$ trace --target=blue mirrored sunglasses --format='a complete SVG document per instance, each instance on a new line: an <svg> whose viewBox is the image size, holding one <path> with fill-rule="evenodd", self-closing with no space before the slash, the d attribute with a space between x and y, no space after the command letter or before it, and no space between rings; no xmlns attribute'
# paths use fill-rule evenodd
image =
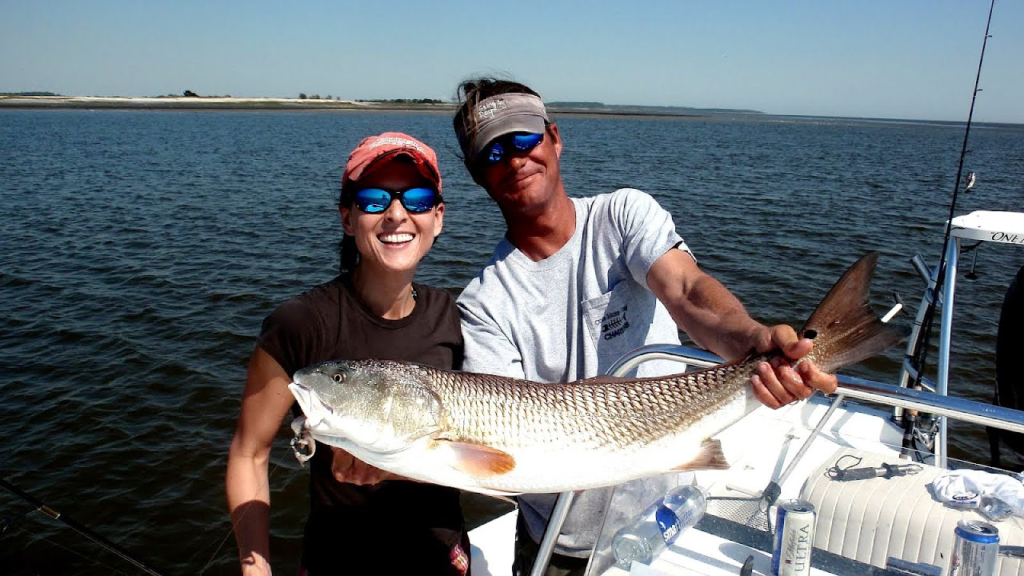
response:
<svg viewBox="0 0 1024 576"><path fill-rule="evenodd" d="M542 142L544 134L524 133L513 133L498 138L493 141L485 148L480 156L481 163L488 165L496 164L505 159L508 153L525 152L534 148Z"/></svg>
<svg viewBox="0 0 1024 576"><path fill-rule="evenodd" d="M357 191L354 195L354 202L357 207L364 212L372 214L377 214L385 212L392 202L397 199L409 213L424 213L429 211L437 205L443 202L440 193L432 188L418 187L407 189L403 191L390 191L378 188L365 188Z"/></svg>

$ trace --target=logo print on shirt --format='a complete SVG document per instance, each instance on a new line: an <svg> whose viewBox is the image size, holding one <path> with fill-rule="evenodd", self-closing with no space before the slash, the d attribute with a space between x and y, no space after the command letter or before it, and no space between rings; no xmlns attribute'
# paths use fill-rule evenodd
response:
<svg viewBox="0 0 1024 576"><path fill-rule="evenodd" d="M624 333L630 326L626 315L628 306L624 306L620 309L606 313L600 321L602 337L606 341L614 339Z"/></svg>

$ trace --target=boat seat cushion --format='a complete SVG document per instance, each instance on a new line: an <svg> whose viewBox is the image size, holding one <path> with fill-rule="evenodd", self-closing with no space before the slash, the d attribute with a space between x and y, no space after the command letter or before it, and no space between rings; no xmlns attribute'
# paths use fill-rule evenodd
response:
<svg viewBox="0 0 1024 576"><path fill-rule="evenodd" d="M862 459L855 467L877 467L883 464L904 464L909 462L894 457L843 448L811 475L801 490L800 497L812 504L817 512L813 547L883 568L890 556L908 561L931 564L945 569L955 541L954 529L960 519L973 519L989 522L998 528L1002 545L1024 546L1024 518L1013 516L1003 522L991 522L974 510L960 510L947 507L932 496L929 487L934 479L943 473L942 469L927 465L918 474L886 478L846 481L831 479L827 471L842 458L841 466L845 467L856 460L845 455ZM1001 557L997 575L1002 576L1018 576L1024 573L1024 560Z"/></svg>

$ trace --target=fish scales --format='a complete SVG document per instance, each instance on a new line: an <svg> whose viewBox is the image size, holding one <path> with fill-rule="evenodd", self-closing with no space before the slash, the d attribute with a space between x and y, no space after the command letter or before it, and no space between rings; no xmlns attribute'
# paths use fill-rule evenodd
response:
<svg viewBox="0 0 1024 576"><path fill-rule="evenodd" d="M674 376L623 381L565 384L539 384L495 376L424 369L426 381L441 398L448 417L446 438L518 446L572 442L584 446L597 448L606 446L623 447L638 442L654 441L687 428L706 414L714 411L727 399L743 395L756 360L740 365L732 365Z"/></svg>

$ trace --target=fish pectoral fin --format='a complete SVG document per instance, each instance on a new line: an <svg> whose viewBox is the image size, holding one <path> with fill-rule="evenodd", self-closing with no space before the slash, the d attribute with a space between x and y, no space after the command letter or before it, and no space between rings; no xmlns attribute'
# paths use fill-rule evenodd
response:
<svg viewBox="0 0 1024 576"><path fill-rule="evenodd" d="M699 454L692 460L672 469L678 471L687 471L705 469L726 469L730 467L724 455L720 441L716 439L708 439L703 442Z"/></svg>
<svg viewBox="0 0 1024 576"><path fill-rule="evenodd" d="M474 477L488 477L501 475L509 472L515 468L516 464L514 457L504 451L484 445L457 441L445 441L444 445L451 451L451 459L448 464L459 471Z"/></svg>

